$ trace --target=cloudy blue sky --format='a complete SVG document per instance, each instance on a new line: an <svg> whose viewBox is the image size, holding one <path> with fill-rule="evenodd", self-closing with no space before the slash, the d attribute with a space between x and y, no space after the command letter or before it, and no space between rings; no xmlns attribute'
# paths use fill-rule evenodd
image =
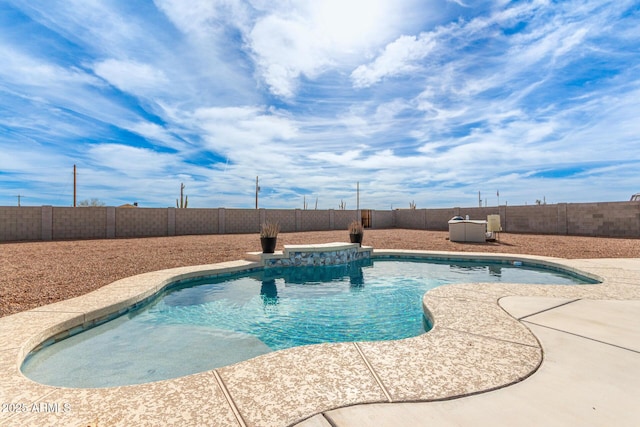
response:
<svg viewBox="0 0 640 427"><path fill-rule="evenodd" d="M16 205L19 194L23 205L71 206L73 202L73 164L77 164L78 200L97 198L109 205L137 202L144 207L173 206L183 181L191 207L254 207L255 177L260 176L260 208L302 208L305 197L311 208L336 209L342 199L351 210L356 205L356 182L360 185L360 207L379 209L418 207L478 206L478 191L485 205L505 204L625 201L640 188L640 2L625 0L510 1L458 0L137 0L38 0L22 1L0 0L0 205Z"/></svg>

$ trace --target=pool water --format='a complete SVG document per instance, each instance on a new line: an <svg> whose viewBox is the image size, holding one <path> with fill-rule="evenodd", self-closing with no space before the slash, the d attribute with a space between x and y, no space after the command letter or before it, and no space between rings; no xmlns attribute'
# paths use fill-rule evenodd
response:
<svg viewBox="0 0 640 427"><path fill-rule="evenodd" d="M564 273L496 263L459 262L455 263L387 260L366 260L340 266L296 267L262 270L228 276L197 279L171 286L150 303L113 320L43 348L29 356L22 367L24 374L35 381L56 386L77 387L103 387L142 383L177 377L225 366L273 351L303 345L331 342L391 340L417 336L431 328L423 313L422 298L429 289L449 283L490 282L550 284L576 284L588 281Z"/></svg>

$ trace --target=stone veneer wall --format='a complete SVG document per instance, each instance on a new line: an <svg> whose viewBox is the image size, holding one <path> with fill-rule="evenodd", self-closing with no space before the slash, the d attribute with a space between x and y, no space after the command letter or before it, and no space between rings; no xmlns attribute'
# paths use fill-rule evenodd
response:
<svg viewBox="0 0 640 427"><path fill-rule="evenodd" d="M359 212L354 210L228 209L224 208L208 209L84 207L80 208L43 206L39 207L0 207L0 241L45 240L167 236L195 234L259 233L261 223L268 221L279 222L282 232L336 230L346 230L350 222L359 217ZM640 202L609 202L605 203L589 203L471 208L375 210L371 211L371 228L396 228L439 230L448 230L448 220L455 215L469 215L470 219L485 219L490 214L499 214L503 231L516 233L552 234L640 238Z"/></svg>
<svg viewBox="0 0 640 427"><path fill-rule="evenodd" d="M371 254L371 250L365 250L359 251L358 248L348 248L350 249L339 250L317 251L304 251L290 252L288 257L276 258L271 258L265 259L264 264L265 268L299 266L313 266L332 265L345 264L353 261L370 258Z"/></svg>

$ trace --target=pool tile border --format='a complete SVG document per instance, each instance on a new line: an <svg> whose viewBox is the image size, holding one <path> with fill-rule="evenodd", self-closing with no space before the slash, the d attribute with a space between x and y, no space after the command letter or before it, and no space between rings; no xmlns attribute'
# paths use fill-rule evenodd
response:
<svg viewBox="0 0 640 427"><path fill-rule="evenodd" d="M423 306L435 325L431 331L418 337L397 341L329 344L301 347L271 353L237 364L180 378L139 385L97 389L72 389L38 384L24 377L18 369L28 352L45 340L87 327L148 298L173 282L200 276L225 274L259 267L259 262L239 261L158 271L122 279L86 295L2 318L0 322L0 404L24 405L25 411L0 412L0 425L40 425L56 423L63 425L155 425L285 426L293 425L322 411L359 403L424 401L448 399L503 387L527 379L542 362L543 352L536 338L523 324L506 313L499 305L500 298L515 296L543 296L568 299L640 299L640 260L578 260L503 254L436 252L390 250L374 250L372 257L418 257L457 260L463 259L510 260L564 269L602 280L600 284L582 286L524 285L473 283L442 286L424 295ZM42 407L53 411L34 412Z"/></svg>

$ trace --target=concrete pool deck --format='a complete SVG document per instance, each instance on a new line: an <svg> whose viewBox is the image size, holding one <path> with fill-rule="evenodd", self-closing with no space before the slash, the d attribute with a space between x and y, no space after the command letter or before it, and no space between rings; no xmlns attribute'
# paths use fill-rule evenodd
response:
<svg viewBox="0 0 640 427"><path fill-rule="evenodd" d="M505 297L500 304L524 315L522 321L540 340L544 353L543 361L537 372L524 381L498 390L450 400L420 403L367 404L327 411L298 424L297 427L350 427L371 426L382 427L413 426L417 427L450 426L637 426L640 420L640 409L637 404L640 391L640 301L584 300L538 297Z"/></svg>
<svg viewBox="0 0 640 427"><path fill-rule="evenodd" d="M424 303L435 321L431 332L411 339L387 342L326 344L274 352L241 363L190 376L148 384L99 389L69 389L38 384L24 377L18 369L27 352L51 337L127 307L151 295L172 281L194 276L248 268L257 264L243 261L159 271L123 279L84 296L0 318L0 404L0 425L181 425L342 427L368 425L526 425L636 425L640 415L635 399L640 393L640 259L569 260L521 255L417 252L374 250L374 255L448 256L458 259L469 256L491 259L529 260L556 265L602 278L603 284L579 286L487 284L462 284L439 287L425 294Z"/></svg>

